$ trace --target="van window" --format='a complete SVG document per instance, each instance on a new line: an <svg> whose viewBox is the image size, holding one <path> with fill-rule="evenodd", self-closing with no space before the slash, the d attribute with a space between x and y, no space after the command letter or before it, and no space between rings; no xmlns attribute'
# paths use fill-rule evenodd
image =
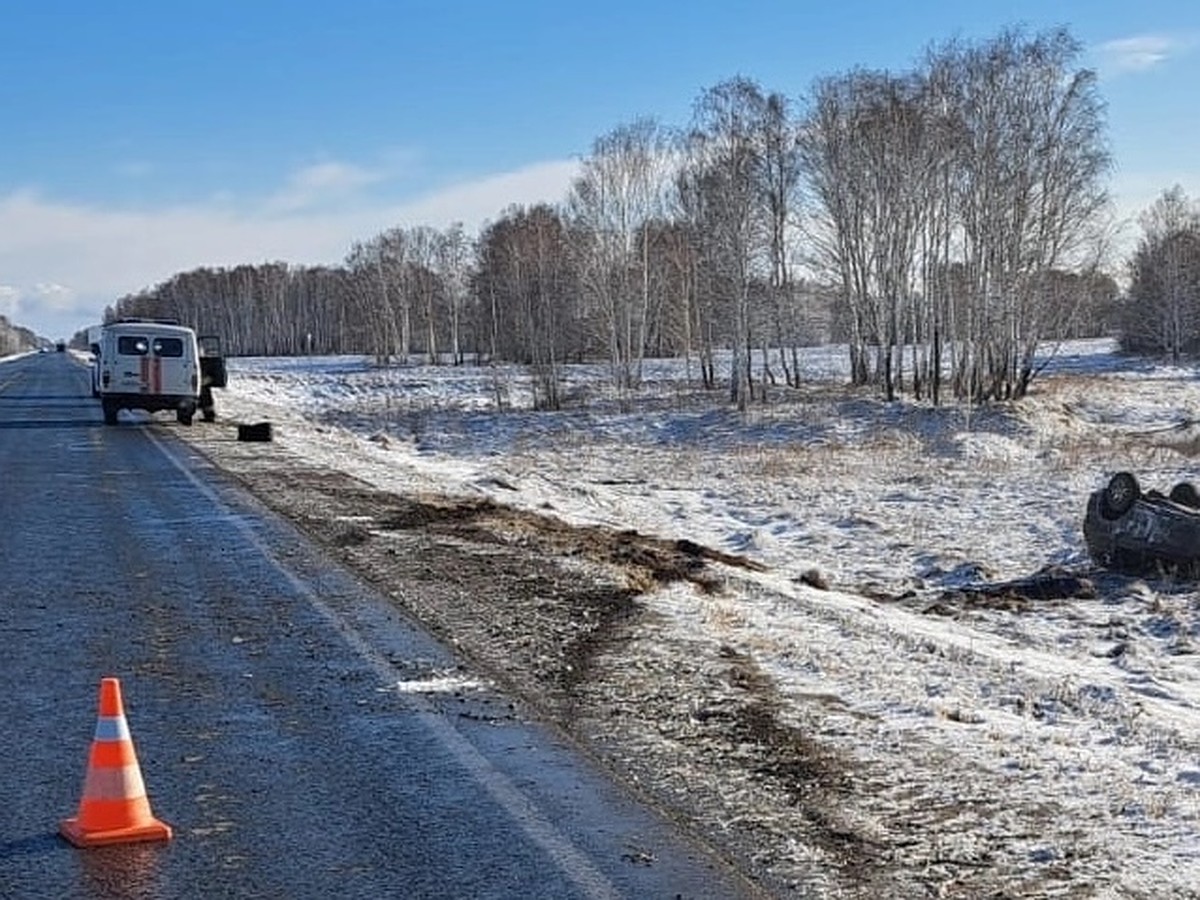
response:
<svg viewBox="0 0 1200 900"><path fill-rule="evenodd" d="M154 355L161 357L182 357L184 345L182 339L178 338L156 338L153 343L152 348Z"/></svg>
<svg viewBox="0 0 1200 900"><path fill-rule="evenodd" d="M148 340L144 337L138 336L119 336L117 349L119 354L123 355L138 356L146 355L149 350Z"/></svg>

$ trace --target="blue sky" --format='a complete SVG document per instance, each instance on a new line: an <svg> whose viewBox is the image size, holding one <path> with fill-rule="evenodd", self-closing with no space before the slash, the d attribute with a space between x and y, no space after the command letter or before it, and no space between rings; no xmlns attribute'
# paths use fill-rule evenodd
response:
<svg viewBox="0 0 1200 900"><path fill-rule="evenodd" d="M0 0L0 313L48 337L65 336L98 320L106 304L185 269L279 259L295 263L338 263L353 244L394 225L478 225L512 203L562 199L576 160L610 129L645 114L682 126L702 90L737 74L796 98L817 78L857 67L905 69L933 42L991 37L1010 24L1033 30L1064 24L1088 47L1083 63L1100 71L1116 165L1112 188L1121 211L1136 212L1175 182L1200 200L1200 4L1193 2L905 2L626 2L440 2L221 0L157 2Z"/></svg>

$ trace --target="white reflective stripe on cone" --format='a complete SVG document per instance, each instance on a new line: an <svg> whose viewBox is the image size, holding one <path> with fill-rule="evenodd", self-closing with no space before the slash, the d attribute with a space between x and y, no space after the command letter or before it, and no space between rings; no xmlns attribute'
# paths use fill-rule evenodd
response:
<svg viewBox="0 0 1200 900"><path fill-rule="evenodd" d="M124 715L119 717L98 717L95 734L95 741L128 741L132 738Z"/></svg>
<svg viewBox="0 0 1200 900"><path fill-rule="evenodd" d="M138 764L113 768L93 768L88 771L83 790L84 797L91 800L131 800L146 796L145 788Z"/></svg>

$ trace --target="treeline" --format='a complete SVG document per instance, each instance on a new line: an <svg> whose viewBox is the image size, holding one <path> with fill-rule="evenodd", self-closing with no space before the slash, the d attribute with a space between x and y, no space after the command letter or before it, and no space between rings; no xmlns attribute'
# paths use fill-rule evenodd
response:
<svg viewBox="0 0 1200 900"><path fill-rule="evenodd" d="M0 357L33 349L39 345L39 340L31 330L14 325L4 316L0 314Z"/></svg>
<svg viewBox="0 0 1200 900"><path fill-rule="evenodd" d="M735 77L703 91L685 128L668 128L649 118L622 125L596 140L562 203L508 209L473 237L460 228L398 227L354 245L341 266L309 267L276 263L191 271L116 303L105 316L169 316L224 336L231 354L369 353L386 362L420 356L448 363L514 360L533 367L542 406L558 405L559 369L569 361L604 359L619 390L636 391L647 356L688 356L705 385L716 386L716 351L732 351L729 398L742 409L772 383L799 383L798 347L835 340L847 342L856 384L877 384L886 396L980 401L1021 397L1035 374L1035 350L1046 340L1111 332L1121 313L1115 281L1101 272L1108 216L1103 106L1092 71L1075 67L1081 46L1063 29L1030 36L1013 30L976 44L952 43L932 48L911 72L855 71L822 79L801 99Z"/></svg>

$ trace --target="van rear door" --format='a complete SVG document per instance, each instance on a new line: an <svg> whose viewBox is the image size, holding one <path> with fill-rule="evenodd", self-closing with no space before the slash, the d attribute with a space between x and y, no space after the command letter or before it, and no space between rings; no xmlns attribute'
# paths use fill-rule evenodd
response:
<svg viewBox="0 0 1200 900"><path fill-rule="evenodd" d="M161 395L194 395L196 382L194 365L182 336L148 333L117 334L116 357L109 365L111 380L105 389L111 393Z"/></svg>

